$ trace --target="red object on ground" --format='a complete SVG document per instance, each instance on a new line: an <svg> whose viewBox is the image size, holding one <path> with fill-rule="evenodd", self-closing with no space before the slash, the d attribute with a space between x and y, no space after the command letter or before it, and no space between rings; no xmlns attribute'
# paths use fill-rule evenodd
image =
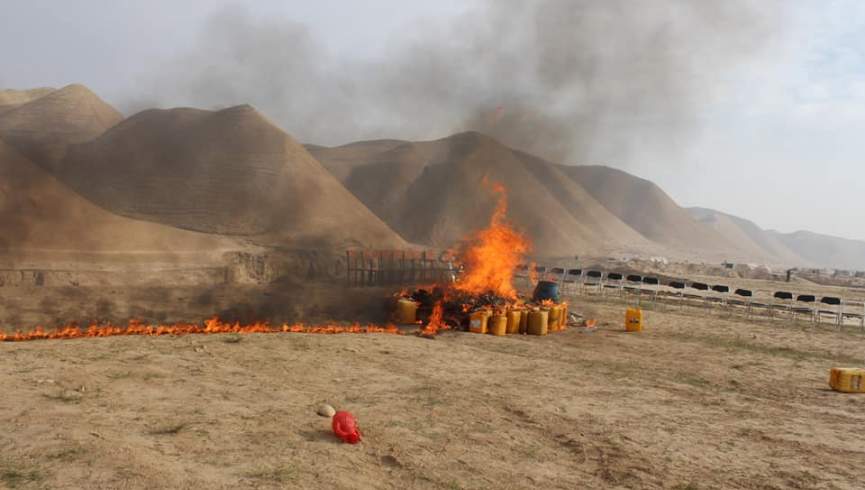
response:
<svg viewBox="0 0 865 490"><path fill-rule="evenodd" d="M344 411L337 411L332 418L332 427L334 434L346 443L355 444L361 441L361 434L356 421L351 413Z"/></svg>

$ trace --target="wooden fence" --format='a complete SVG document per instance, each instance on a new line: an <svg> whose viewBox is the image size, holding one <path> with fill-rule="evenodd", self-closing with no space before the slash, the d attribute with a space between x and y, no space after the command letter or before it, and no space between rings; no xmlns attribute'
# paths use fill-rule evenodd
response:
<svg viewBox="0 0 865 490"><path fill-rule="evenodd" d="M361 287L407 285L431 283L444 283L452 281L454 277L453 263L448 261L445 253L428 250L419 251L407 250L347 250L346 255L346 275L347 285L351 287Z"/></svg>

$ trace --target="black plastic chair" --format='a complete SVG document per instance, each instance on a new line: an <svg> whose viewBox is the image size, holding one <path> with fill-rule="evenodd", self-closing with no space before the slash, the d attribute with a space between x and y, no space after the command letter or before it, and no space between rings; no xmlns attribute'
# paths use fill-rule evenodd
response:
<svg viewBox="0 0 865 490"><path fill-rule="evenodd" d="M725 285L712 285L709 289L713 292L718 294L716 295L709 295L706 297L706 301L712 304L718 304L723 307L726 306L727 298L730 288Z"/></svg>
<svg viewBox="0 0 865 490"><path fill-rule="evenodd" d="M798 314L806 314L810 315L812 323L815 320L816 310L813 305L816 301L815 295L801 294L796 297L796 306L792 307L793 317L794 320Z"/></svg>
<svg viewBox="0 0 865 490"><path fill-rule="evenodd" d="M792 315L792 306L793 294L786 291L776 291L773 295L773 302L771 308L773 318L775 312L785 312Z"/></svg>
<svg viewBox="0 0 865 490"><path fill-rule="evenodd" d="M630 274L625 277L626 282L624 288L627 291L631 293L638 293L642 282L642 276L634 274Z"/></svg>
<svg viewBox="0 0 865 490"><path fill-rule="evenodd" d="M562 291L564 292L568 289L573 289L576 293L581 286L583 275L582 269L568 269L565 274L563 282Z"/></svg>
<svg viewBox="0 0 865 490"><path fill-rule="evenodd" d="M601 290L603 279L603 275L601 271L595 270L590 270L585 273L585 279L583 283L583 288L585 289L589 287L596 288L596 290L600 292Z"/></svg>
<svg viewBox="0 0 865 490"><path fill-rule="evenodd" d="M685 291L686 286L685 282L676 280L667 282L667 286L673 289L672 297L676 299L679 303L679 307L682 308L685 306L684 289Z"/></svg>
<svg viewBox="0 0 865 490"><path fill-rule="evenodd" d="M738 288L733 291L734 297L730 297L727 302L728 305L733 308L740 307L745 310L746 316L750 316L751 308L751 299L753 295L753 292L745 289Z"/></svg>
<svg viewBox="0 0 865 490"><path fill-rule="evenodd" d="M832 317L836 326L841 327L843 305L843 301L838 297L829 297L825 296L820 299L820 304L834 307L834 309L825 309L822 307L818 307L815 314L817 323L821 323L823 316L828 315Z"/></svg>
<svg viewBox="0 0 865 490"><path fill-rule="evenodd" d="M859 320L860 328L865 329L865 303L859 302L845 302L844 307L842 310L842 326L845 319ZM849 311L847 310L855 307L855 311Z"/></svg>
<svg viewBox="0 0 865 490"><path fill-rule="evenodd" d="M644 286L647 286L647 288L641 288L640 293L641 298L644 293L649 294L652 298L651 302L654 303L657 299L660 281L657 277L650 277L646 276L642 278L642 282Z"/></svg>
<svg viewBox="0 0 865 490"><path fill-rule="evenodd" d="M623 276L621 273L613 272L608 272L603 283L603 289L605 290L609 289L614 291L618 294L621 294L623 286Z"/></svg>
<svg viewBox="0 0 865 490"><path fill-rule="evenodd" d="M692 300L699 301L702 306L705 306L706 302L705 298L705 294L699 294L689 293L685 292L687 293L683 293L682 297L687 300ZM700 291L705 292L709 290L709 286L707 284L699 282L692 282L689 287L696 291Z"/></svg>

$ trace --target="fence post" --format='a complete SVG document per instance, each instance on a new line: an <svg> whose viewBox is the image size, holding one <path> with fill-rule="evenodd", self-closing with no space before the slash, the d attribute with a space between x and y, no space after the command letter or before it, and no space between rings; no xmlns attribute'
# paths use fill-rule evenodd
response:
<svg viewBox="0 0 865 490"><path fill-rule="evenodd" d="M346 250L346 283L347 287L351 287L351 283L350 272L351 268L350 264L351 254L350 250Z"/></svg>

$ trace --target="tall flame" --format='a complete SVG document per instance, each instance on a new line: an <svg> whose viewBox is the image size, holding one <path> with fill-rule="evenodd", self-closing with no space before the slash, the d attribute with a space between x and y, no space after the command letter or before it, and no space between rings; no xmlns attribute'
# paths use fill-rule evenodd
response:
<svg viewBox="0 0 865 490"><path fill-rule="evenodd" d="M426 337L434 337L440 329L449 329L448 325L443 322L443 308L440 300L435 304L427 325L421 330L420 335Z"/></svg>
<svg viewBox="0 0 865 490"><path fill-rule="evenodd" d="M454 286L457 290L476 295L485 294L491 292L501 297L512 299L516 299L518 293L513 285L514 272L523 257L531 248L529 241L521 234L511 227L506 219L507 207L507 195L505 187L499 183L491 183L484 179L484 183L498 196L498 201L488 227L480 231L474 236L469 245L461 254L461 259L465 267L465 272Z"/></svg>

